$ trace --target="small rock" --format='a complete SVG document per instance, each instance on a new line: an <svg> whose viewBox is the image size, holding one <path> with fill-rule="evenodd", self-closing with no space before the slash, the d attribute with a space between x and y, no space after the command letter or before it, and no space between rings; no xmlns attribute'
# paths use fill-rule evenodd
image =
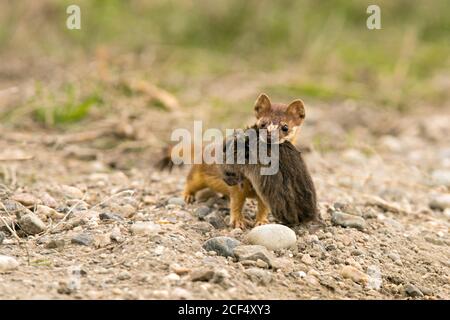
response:
<svg viewBox="0 0 450 320"><path fill-rule="evenodd" d="M197 270L194 270L191 274L191 281L210 281L214 276L214 270L210 269L201 269Z"/></svg>
<svg viewBox="0 0 450 320"><path fill-rule="evenodd" d="M359 284L367 284L368 282L368 276L363 272L350 265L347 265L342 268L340 273L343 278L348 278Z"/></svg>
<svg viewBox="0 0 450 320"><path fill-rule="evenodd" d="M204 243L203 248L207 251L213 251L217 253L218 255L226 257L232 256L234 255L233 251L240 243L239 241L233 238L220 236L222 237L218 237L212 238L208 240Z"/></svg>
<svg viewBox="0 0 450 320"><path fill-rule="evenodd" d="M212 213L205 217L205 221L206 221L211 224L214 228L219 229L223 229L227 227L227 225L225 222L225 221L221 215L216 212Z"/></svg>
<svg viewBox="0 0 450 320"><path fill-rule="evenodd" d="M111 242L111 235L108 233L104 234L99 234L94 237L94 246L97 248L101 248L106 246L110 244Z"/></svg>
<svg viewBox="0 0 450 320"><path fill-rule="evenodd" d="M75 187L66 185L62 185L64 186L61 186L61 191L64 195L65 196L72 199L82 199L83 197L83 192L79 189Z"/></svg>
<svg viewBox="0 0 450 320"><path fill-rule="evenodd" d="M398 253L392 252L387 255L391 260L397 264L401 264L401 257L397 254Z"/></svg>
<svg viewBox="0 0 450 320"><path fill-rule="evenodd" d="M1 245L6 237L5 234L1 231L0 232L0 243Z"/></svg>
<svg viewBox="0 0 450 320"><path fill-rule="evenodd" d="M104 212L99 215L100 220L108 220L117 221L121 221L123 220L122 216L121 216L117 214L108 212Z"/></svg>
<svg viewBox="0 0 450 320"><path fill-rule="evenodd" d="M94 238L91 234L85 233L81 233L76 235L71 239L71 243L80 245L89 246L94 242Z"/></svg>
<svg viewBox="0 0 450 320"><path fill-rule="evenodd" d="M355 149L351 148L353 149L348 149L342 153L341 158L351 163L357 165L361 165L367 162L367 158L362 152L357 149Z"/></svg>
<svg viewBox="0 0 450 320"><path fill-rule="evenodd" d="M267 263L270 267L274 267L275 263L274 257L272 255L264 246L258 245L239 245L234 250L234 254L239 261L248 260L256 261L260 259Z"/></svg>
<svg viewBox="0 0 450 320"><path fill-rule="evenodd" d="M272 274L268 271L257 268L250 268L244 271L251 281L254 282L259 285L263 285L264 286L269 284L272 280Z"/></svg>
<svg viewBox="0 0 450 320"><path fill-rule="evenodd" d="M54 209L58 207L58 202L51 196L47 193L43 193L41 196L42 203L46 206Z"/></svg>
<svg viewBox="0 0 450 320"><path fill-rule="evenodd" d="M174 197L169 199L168 198L167 204L172 205L184 206L185 204L184 199L183 199L179 197Z"/></svg>
<svg viewBox="0 0 450 320"><path fill-rule="evenodd" d="M367 269L368 281L367 286L369 289L378 290L381 288L382 284L382 277L380 269L376 266L374 265L370 265Z"/></svg>
<svg viewBox="0 0 450 320"><path fill-rule="evenodd" d="M270 267L269 266L267 263L260 259L259 258L256 262L256 266L260 268L266 269Z"/></svg>
<svg viewBox="0 0 450 320"><path fill-rule="evenodd" d="M189 300L192 299L192 295L188 290L178 287L172 291L172 294L175 299Z"/></svg>
<svg viewBox="0 0 450 320"><path fill-rule="evenodd" d="M430 236L431 235L426 235L424 238L426 241L435 245L445 245L445 241L436 237Z"/></svg>
<svg viewBox="0 0 450 320"><path fill-rule="evenodd" d="M405 294L411 297L423 297L424 295L417 287L410 283L408 283L404 288Z"/></svg>
<svg viewBox="0 0 450 320"><path fill-rule="evenodd" d="M18 261L14 258L9 256L1 255L0 256L0 272L4 272L11 271L17 268L19 265Z"/></svg>
<svg viewBox="0 0 450 320"><path fill-rule="evenodd" d="M314 261L313 260L309 254L303 254L302 259L301 257L301 261L307 265L309 265L313 264Z"/></svg>
<svg viewBox="0 0 450 320"><path fill-rule="evenodd" d="M336 211L332 213L332 221L335 225L339 225L344 227L348 227L355 228L359 230L363 230L365 227L365 220L361 217L356 216L344 213L337 211Z"/></svg>
<svg viewBox="0 0 450 320"><path fill-rule="evenodd" d="M124 241L124 239L121 233L120 228L116 227L111 231L110 238L111 240L120 243Z"/></svg>
<svg viewBox="0 0 450 320"><path fill-rule="evenodd" d="M174 273L170 273L169 275L165 276L165 279L172 282L173 281L175 282L180 280L181 278L178 274Z"/></svg>
<svg viewBox="0 0 450 320"><path fill-rule="evenodd" d="M121 271L117 277L118 280L123 281L121 280L126 280L131 278L131 274L130 276L129 272L125 271Z"/></svg>
<svg viewBox="0 0 450 320"><path fill-rule="evenodd" d="M200 220L204 220L204 219L211 211L211 209L207 206L201 206L195 210L194 215L198 217Z"/></svg>
<svg viewBox="0 0 450 320"><path fill-rule="evenodd" d="M149 205L153 205L157 203L157 199L153 196L148 195L144 196L142 201L144 202L142 203Z"/></svg>
<svg viewBox="0 0 450 320"><path fill-rule="evenodd" d="M266 224L254 228L247 234L246 238L249 243L255 245L261 245L265 247L269 250L278 250L283 249L290 248L295 246L297 240L295 232L291 229L283 225L277 224Z"/></svg>
<svg viewBox="0 0 450 320"><path fill-rule="evenodd" d="M43 205L38 205L35 213L39 216L49 218L53 220L59 220L63 218L64 216L65 215L61 213L50 207Z"/></svg>
<svg viewBox="0 0 450 320"><path fill-rule="evenodd" d="M442 210L442 211L448 208L450 208L450 194L441 194L439 195L435 195L431 200L429 204L430 208L434 210Z"/></svg>
<svg viewBox="0 0 450 320"><path fill-rule="evenodd" d="M132 225L130 230L133 234L138 235L154 235L159 233L162 229L160 225L152 222L137 222Z"/></svg>
<svg viewBox="0 0 450 320"><path fill-rule="evenodd" d="M26 214L20 218L19 223L21 229L28 234L31 235L37 234L42 232L46 230L46 226L44 222L36 215L33 213L28 213L30 214Z"/></svg>
<svg viewBox="0 0 450 320"><path fill-rule="evenodd" d="M45 246L45 248L50 249L60 249L64 248L65 244L65 243L64 239L51 239Z"/></svg>
<svg viewBox="0 0 450 320"><path fill-rule="evenodd" d="M292 275L295 277L304 278L306 277L306 273L303 271L295 271L297 272L292 272Z"/></svg>
<svg viewBox="0 0 450 320"><path fill-rule="evenodd" d="M35 197L34 195L26 193L20 193L12 196L11 199L20 203L26 207L32 207L40 203L40 200Z"/></svg>
<svg viewBox="0 0 450 320"><path fill-rule="evenodd" d="M183 267L178 264L175 263L170 266L170 270L171 270L178 275L183 275L188 274L191 270L189 268Z"/></svg>
<svg viewBox="0 0 450 320"><path fill-rule="evenodd" d="M201 203L201 202L205 202L211 199L214 200L213 198L214 198L218 195L214 191L208 188L201 190L196 194L196 202Z"/></svg>
<svg viewBox="0 0 450 320"><path fill-rule="evenodd" d="M432 181L434 185L443 185L449 187L450 185L450 170L436 170L432 172L431 177Z"/></svg>

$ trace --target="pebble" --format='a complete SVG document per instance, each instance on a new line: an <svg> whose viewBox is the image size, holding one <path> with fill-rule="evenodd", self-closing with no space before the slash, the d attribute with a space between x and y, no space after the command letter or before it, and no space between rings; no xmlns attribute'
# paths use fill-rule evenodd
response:
<svg viewBox="0 0 450 320"><path fill-rule="evenodd" d="M170 273L169 275L165 276L165 279L172 282L172 281L175 282L180 280L181 278L178 274L174 273Z"/></svg>
<svg viewBox="0 0 450 320"><path fill-rule="evenodd" d="M184 206L185 204L185 202L183 198L178 197L174 197L169 199L168 198L167 204L172 205Z"/></svg>
<svg viewBox="0 0 450 320"><path fill-rule="evenodd" d="M80 245L89 246L94 242L94 238L91 234L85 233L81 233L76 235L71 239L71 243Z"/></svg>
<svg viewBox="0 0 450 320"><path fill-rule="evenodd" d="M126 280L131 278L131 274L130 276L129 272L125 271L121 271L117 277L118 280L123 281L121 280Z"/></svg>
<svg viewBox="0 0 450 320"><path fill-rule="evenodd" d="M203 248L207 251L213 251L217 253L218 255L226 257L232 256L234 255L233 251L240 243L239 241L233 238L221 236L219 237L212 238L208 240L203 244Z"/></svg>
<svg viewBox="0 0 450 320"><path fill-rule="evenodd" d="M20 228L25 232L30 235L32 235L40 233L46 230L46 226L44 222L35 214L33 213L28 213L21 217L19 221Z"/></svg>
<svg viewBox="0 0 450 320"><path fill-rule="evenodd" d="M18 261L14 258L9 256L1 255L0 256L0 272L4 272L11 271L17 268L19 265Z"/></svg>
<svg viewBox="0 0 450 320"><path fill-rule="evenodd" d="M443 185L449 187L450 185L450 170L434 170L431 175L432 181L434 185Z"/></svg>
<svg viewBox="0 0 450 320"><path fill-rule="evenodd" d="M254 228L247 234L246 238L249 243L255 245L261 245L265 247L269 250L277 250L290 248L296 245L297 238L295 232L291 229L283 225L277 224L266 224Z"/></svg>
<svg viewBox="0 0 450 320"><path fill-rule="evenodd" d="M304 264L309 265L313 264L314 261L313 260L309 254L303 254L302 258L301 259L301 260Z"/></svg>
<svg viewBox="0 0 450 320"><path fill-rule="evenodd" d="M436 237L430 236L431 235L426 235L424 238L426 241L432 244L437 245L445 245L445 241Z"/></svg>
<svg viewBox="0 0 450 320"><path fill-rule="evenodd" d="M94 246L97 248L101 248L106 246L110 244L111 242L111 235L108 233L103 233L101 234L95 235L94 240Z"/></svg>
<svg viewBox="0 0 450 320"><path fill-rule="evenodd" d="M271 272L257 268L250 268L244 271L251 281L259 285L263 285L264 286L269 284L272 280L272 276Z"/></svg>
<svg viewBox="0 0 450 320"><path fill-rule="evenodd" d="M192 299L192 294L187 290L183 288L177 287L178 288L174 288L173 292L172 290L172 295L175 299L179 299L188 300Z"/></svg>
<svg viewBox="0 0 450 320"><path fill-rule="evenodd" d="M42 203L46 206L54 209L58 207L58 202L51 196L47 193L43 193L41 196Z"/></svg>
<svg viewBox="0 0 450 320"><path fill-rule="evenodd" d="M352 266L346 265L348 266L344 266L341 270L340 273L343 278L347 278L352 280L357 283L362 284L367 284L368 282L368 276L363 272Z"/></svg>
<svg viewBox="0 0 450 320"><path fill-rule="evenodd" d="M292 275L296 277L304 278L306 277L306 273L303 271L295 271L297 272L293 272Z"/></svg>
<svg viewBox="0 0 450 320"><path fill-rule="evenodd" d="M130 229L133 234L138 235L154 235L158 233L162 230L161 226L152 222L137 222L132 225Z"/></svg>
<svg viewBox="0 0 450 320"><path fill-rule="evenodd" d="M207 206L201 206L195 210L194 215L198 217L200 220L204 220L204 219L211 211L211 209Z"/></svg>
<svg viewBox="0 0 450 320"><path fill-rule="evenodd" d="M430 201L429 205L431 209L436 210L442 210L442 211L448 208L450 208L450 194L441 194L439 195L435 195Z"/></svg>
<svg viewBox="0 0 450 320"><path fill-rule="evenodd" d="M50 249L60 249L64 248L65 244L65 243L64 239L51 239L45 246L45 248Z"/></svg>
<svg viewBox="0 0 450 320"><path fill-rule="evenodd" d="M105 213L100 213L99 217L101 221L102 220L108 220L117 221L121 221L123 220L122 216L121 216L117 214L108 212L103 212Z"/></svg>
<svg viewBox="0 0 450 320"><path fill-rule="evenodd" d="M364 219L361 217L356 216L337 211L336 211L332 213L332 221L335 225L339 225L344 227L348 227L355 228L359 230L363 230L364 229L366 224Z"/></svg>
<svg viewBox="0 0 450 320"><path fill-rule="evenodd" d="M191 278L190 276L191 281L209 281L212 279L213 279L215 273L214 270L210 269L197 269L199 270L194 270L191 274Z"/></svg>
<svg viewBox="0 0 450 320"><path fill-rule="evenodd" d="M188 274L191 270L189 268L183 267L176 263L170 266L170 270L174 272L175 274L179 275L183 275Z"/></svg>
<svg viewBox="0 0 450 320"><path fill-rule="evenodd" d="M402 263L401 258L397 253L393 252L392 252L387 255L387 256L394 262L399 265L403 264Z"/></svg>
<svg viewBox="0 0 450 320"><path fill-rule="evenodd" d="M410 283L408 283L404 288L405 294L411 297L423 297L424 295L417 287Z"/></svg>
<svg viewBox="0 0 450 320"><path fill-rule="evenodd" d="M270 267L269 266L267 263L260 259L259 258L256 262L256 266L260 268L266 269Z"/></svg>
<svg viewBox="0 0 450 320"><path fill-rule="evenodd" d="M12 196L11 199L18 202L27 207L32 207L40 203L40 200L33 195L32 194L24 193L19 193Z"/></svg>
<svg viewBox="0 0 450 320"><path fill-rule="evenodd" d="M367 269L368 281L367 286L369 289L378 290L381 288L382 284L382 277L380 269L375 265L370 265Z"/></svg>
<svg viewBox="0 0 450 320"><path fill-rule="evenodd" d="M39 216L49 218L53 220L58 220L63 218L64 216L65 215L61 213L50 207L43 205L38 205L35 213Z"/></svg>
<svg viewBox="0 0 450 320"><path fill-rule="evenodd" d="M234 250L234 254L239 261L248 260L256 261L260 259L267 263L270 267L274 267L275 263L274 257L272 255L264 246L258 245L239 245Z"/></svg>
<svg viewBox="0 0 450 320"><path fill-rule="evenodd" d="M0 243L1 245L6 237L5 234L1 231L0 232Z"/></svg>
<svg viewBox="0 0 450 320"><path fill-rule="evenodd" d="M214 228L219 229L223 229L227 227L227 224L226 224L224 219L223 218L219 213L215 212L213 212L205 217L205 221L206 221L211 224Z"/></svg>
<svg viewBox="0 0 450 320"><path fill-rule="evenodd" d="M62 185L60 189L61 191L64 195L65 196L72 199L82 199L83 197L83 192L79 189L75 187L66 185Z"/></svg>
<svg viewBox="0 0 450 320"><path fill-rule="evenodd" d="M124 239L121 233L120 228L116 227L111 231L110 238L111 240L120 243L124 241Z"/></svg>

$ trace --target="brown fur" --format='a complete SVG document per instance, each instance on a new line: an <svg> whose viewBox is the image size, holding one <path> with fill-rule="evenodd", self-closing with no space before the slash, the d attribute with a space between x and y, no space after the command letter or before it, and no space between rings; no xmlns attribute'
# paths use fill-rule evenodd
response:
<svg viewBox="0 0 450 320"><path fill-rule="evenodd" d="M195 199L195 194L202 189L209 188L230 198L230 225L236 228L245 228L249 223L244 218L242 211L246 198L256 198L258 206L256 217L256 226L267 223L268 208L265 204L257 195L248 181L244 181L241 188L238 186L229 186L223 180L223 173L219 165L202 163L204 164L193 164L189 172L183 194L184 198L187 203L192 203ZM256 127L261 128L268 125L272 125L271 128L279 131L280 142L288 140L294 143L295 142L297 130L302 123L305 117L305 112L303 102L296 100L289 104L272 104L268 96L262 93L255 102L254 109L257 120ZM167 169L171 170L174 166L171 156L172 148L168 148L165 152L164 157L158 162L157 166L161 169ZM288 131L281 130L283 125L288 125Z"/></svg>
<svg viewBox="0 0 450 320"><path fill-rule="evenodd" d="M301 223L315 220L320 222L320 217L317 208L315 187L306 165L299 151L288 141L279 145L279 151L278 158L271 161L279 161L279 169L277 173L273 175L260 175L261 164L225 164L221 166L224 178L227 184L232 185L238 185L248 179L259 197L263 202L265 206L269 208L274 217L283 223L290 225L297 225Z"/></svg>

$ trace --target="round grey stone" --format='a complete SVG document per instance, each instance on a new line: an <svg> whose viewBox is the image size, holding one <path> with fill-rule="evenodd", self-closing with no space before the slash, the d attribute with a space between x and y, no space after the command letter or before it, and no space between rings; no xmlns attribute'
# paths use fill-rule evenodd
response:
<svg viewBox="0 0 450 320"><path fill-rule="evenodd" d="M207 251L213 251L217 253L218 255L226 257L235 255L234 254L233 252L235 247L236 247L241 244L240 243L239 241L233 238L222 236L218 237L212 238L208 240L203 244L203 248Z"/></svg>

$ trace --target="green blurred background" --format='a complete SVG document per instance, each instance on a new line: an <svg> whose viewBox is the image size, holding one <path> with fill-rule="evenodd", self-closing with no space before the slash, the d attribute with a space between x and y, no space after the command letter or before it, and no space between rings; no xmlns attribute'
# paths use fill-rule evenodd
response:
<svg viewBox="0 0 450 320"><path fill-rule="evenodd" d="M288 100L299 97L305 100L333 105L341 101L352 100L363 106L408 111L425 106L441 107L449 104L450 2L446 0L423 1L415 0L343 1L285 0L276 1L256 0L181 0L125 1L115 0L43 1L3 0L0 4L0 90L26 82L31 93L17 102L0 107L2 123L23 123L27 121L53 126L100 118L117 109L136 93L126 84L129 78L144 80L156 85L177 97L182 108L208 111L197 116L229 120L237 126L241 115L251 113L251 104L261 90L278 99ZM67 30L66 25L66 6L77 3L81 9L82 30ZM367 7L372 3L381 7L382 30L366 29ZM164 104L154 101L145 108L164 109ZM107 70L107 77L100 70Z"/></svg>

